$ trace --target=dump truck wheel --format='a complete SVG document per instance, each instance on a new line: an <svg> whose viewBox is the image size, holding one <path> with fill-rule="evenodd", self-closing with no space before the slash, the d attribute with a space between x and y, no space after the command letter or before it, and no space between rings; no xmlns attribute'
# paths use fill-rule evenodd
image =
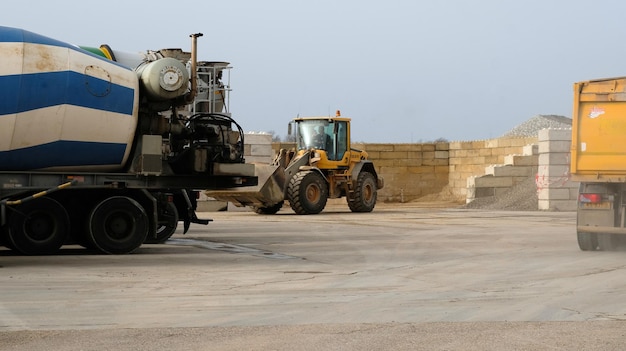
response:
<svg viewBox="0 0 626 351"><path fill-rule="evenodd" d="M595 251L598 246L598 242L597 235L593 233L579 232L577 232L577 236L579 247L581 250L586 251Z"/></svg>
<svg viewBox="0 0 626 351"><path fill-rule="evenodd" d="M148 235L144 243L153 244L161 244L168 240L176 231L179 219L178 212L174 203L168 202L159 217L159 223L156 232L156 236Z"/></svg>
<svg viewBox="0 0 626 351"><path fill-rule="evenodd" d="M328 195L328 186L322 175L315 171L302 171L297 173L290 179L287 190L287 199L289 200L291 208L298 214L302 215L307 214L316 214L321 212L324 208L326 204Z"/></svg>
<svg viewBox="0 0 626 351"><path fill-rule="evenodd" d="M279 202L279 203L272 206L264 207L253 207L255 213L260 214L270 215L275 214L281 209L284 203L284 201Z"/></svg>
<svg viewBox="0 0 626 351"><path fill-rule="evenodd" d="M352 212L371 212L375 206L377 198L377 187L376 180L373 174L369 172L362 172L358 175L354 191L353 196L347 198L348 204Z"/></svg>
<svg viewBox="0 0 626 351"><path fill-rule="evenodd" d="M99 250L104 253L113 254L123 254L130 253L139 247L145 240L148 234L149 220L144 208L136 201L128 197L120 196L115 196L106 199L99 203L91 212L88 219L88 238L93 245Z"/></svg>
<svg viewBox="0 0 626 351"><path fill-rule="evenodd" d="M9 223L8 237L11 244L10 247L23 254L28 255L35 255L55 253L63 244L69 232L70 224L68 213L65 209L58 201L45 197L26 202L16 207L16 209L9 217Z"/></svg>
<svg viewBox="0 0 626 351"><path fill-rule="evenodd" d="M621 250L624 245L624 240L625 238L618 234L602 233L597 234L598 247L600 251L614 251Z"/></svg>

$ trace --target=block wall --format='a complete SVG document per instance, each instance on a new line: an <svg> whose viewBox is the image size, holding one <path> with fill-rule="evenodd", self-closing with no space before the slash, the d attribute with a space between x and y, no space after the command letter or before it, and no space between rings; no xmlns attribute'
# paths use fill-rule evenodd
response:
<svg viewBox="0 0 626 351"><path fill-rule="evenodd" d="M458 141L449 143L450 155L449 164L449 175L450 173L448 188L453 197L458 200L465 201L467 194L467 181L469 177L485 175L485 168L491 165L504 164L506 156L516 154L521 155L525 146L537 142L537 137L531 138L504 138L475 141Z"/></svg>
<svg viewBox="0 0 626 351"><path fill-rule="evenodd" d="M407 202L431 194L436 194L442 191L449 181L449 143L396 144L369 144L354 144L353 148L366 150L380 177L384 178L385 187L378 192L379 201L387 202Z"/></svg>
<svg viewBox="0 0 626 351"><path fill-rule="evenodd" d="M385 179L385 187L378 192L379 200L386 202L408 202L429 195L446 193L446 200L452 200L464 203L466 198L468 177L485 174L485 168L490 165L504 163L505 157L512 154L521 154L525 145L537 143L537 137L532 138L503 138L478 141L404 144L386 144L368 143L352 144L353 148L366 150L374 164L378 174ZM272 147L275 153L282 148L294 148L294 143L274 143Z"/></svg>

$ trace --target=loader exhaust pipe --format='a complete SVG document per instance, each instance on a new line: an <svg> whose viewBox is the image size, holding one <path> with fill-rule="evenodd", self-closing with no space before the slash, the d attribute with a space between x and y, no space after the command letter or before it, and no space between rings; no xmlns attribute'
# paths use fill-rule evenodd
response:
<svg viewBox="0 0 626 351"><path fill-rule="evenodd" d="M203 36L202 32L189 35L192 39L191 56L191 70L190 74L191 82L191 89L190 93L186 97L185 102L189 103L193 102L196 96L197 92L197 38Z"/></svg>

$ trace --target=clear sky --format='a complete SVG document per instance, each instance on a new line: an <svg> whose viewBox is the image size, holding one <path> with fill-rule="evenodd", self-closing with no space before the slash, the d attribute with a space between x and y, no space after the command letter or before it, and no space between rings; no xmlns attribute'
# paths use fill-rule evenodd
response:
<svg viewBox="0 0 626 351"><path fill-rule="evenodd" d="M93 1L67 0L45 1L22 0L6 2L2 8L0 25L21 28L73 44L91 46L107 44L115 50L134 52L176 47L190 50L189 33L205 33L198 43L200 61L230 61L233 67L230 112L246 131L273 131L281 136L286 134L288 121L295 116L328 116L341 109L343 116L351 117L353 140L368 142L423 142L443 138L451 141L495 138L537 114L553 114L571 117L573 82L584 80L626 75L626 1L620 0L414 0L319 0L311 1L265 0L189 1Z"/></svg>

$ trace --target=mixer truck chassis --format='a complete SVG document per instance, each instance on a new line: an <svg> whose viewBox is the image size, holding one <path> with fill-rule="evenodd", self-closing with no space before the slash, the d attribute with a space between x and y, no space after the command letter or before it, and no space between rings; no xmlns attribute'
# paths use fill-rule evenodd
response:
<svg viewBox="0 0 626 351"><path fill-rule="evenodd" d="M176 229L179 221L184 222L184 233L191 223L207 224L211 221L197 218L195 212L197 191L189 190L231 187L256 184L256 178L243 176L207 176L163 177L110 173L0 172L0 237L5 245L23 254L32 255L55 253L62 245L77 244L109 254L123 254L132 252L144 243L161 243L168 239Z"/></svg>
<svg viewBox="0 0 626 351"><path fill-rule="evenodd" d="M0 230L0 244L23 254L32 255L55 253L63 244L77 244L108 254L131 253L144 243L161 243L171 236L182 221L186 232L191 223L209 223L196 217L197 194L204 190L257 185L253 165L244 163L244 131L229 113L230 63L219 61L198 61L196 43L201 33L191 34L191 51L164 49L133 53L120 52L104 44L98 47L84 47L71 44L20 29L0 26L0 55L2 62L0 73Z"/></svg>

